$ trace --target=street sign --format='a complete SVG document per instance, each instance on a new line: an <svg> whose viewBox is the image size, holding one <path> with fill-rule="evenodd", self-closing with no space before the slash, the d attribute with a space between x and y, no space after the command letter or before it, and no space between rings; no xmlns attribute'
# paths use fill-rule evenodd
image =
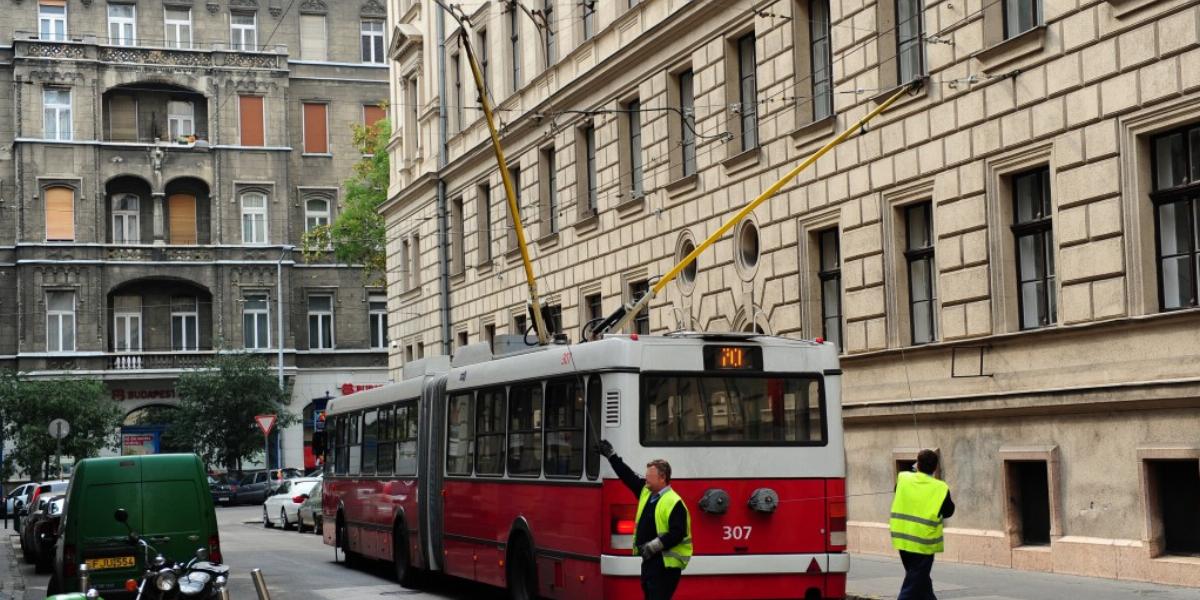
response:
<svg viewBox="0 0 1200 600"><path fill-rule="evenodd" d="M69 423L64 419L58 418L51 421L49 427L49 433L54 439L59 440L64 439L69 434L70 430Z"/></svg>
<svg viewBox="0 0 1200 600"><path fill-rule="evenodd" d="M267 415L259 415L255 416L255 420L264 436L269 435L276 421L277 416L273 414L269 414Z"/></svg>

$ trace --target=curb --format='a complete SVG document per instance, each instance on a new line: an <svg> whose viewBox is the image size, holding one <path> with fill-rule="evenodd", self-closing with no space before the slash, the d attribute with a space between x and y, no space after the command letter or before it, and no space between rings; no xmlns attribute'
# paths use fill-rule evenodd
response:
<svg viewBox="0 0 1200 600"><path fill-rule="evenodd" d="M847 592L844 600L884 600L878 596L873 596L863 595Z"/></svg>
<svg viewBox="0 0 1200 600"><path fill-rule="evenodd" d="M4 538L0 543L5 547L0 550L0 555L4 555L7 560L5 566L9 574L7 582L0 583L0 597L8 596L14 599L23 598L26 589L23 574L21 570L17 553L19 549L19 537L15 535L7 535L1 534Z"/></svg>

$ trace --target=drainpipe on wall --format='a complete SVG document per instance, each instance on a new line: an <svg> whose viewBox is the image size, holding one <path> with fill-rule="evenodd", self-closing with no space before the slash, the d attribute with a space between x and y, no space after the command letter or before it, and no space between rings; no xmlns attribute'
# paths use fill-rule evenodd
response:
<svg viewBox="0 0 1200 600"><path fill-rule="evenodd" d="M438 172L437 177L437 221L438 233L437 237L439 274L442 350L444 355L451 356L451 324L450 320L448 246L449 240L446 189L443 172L448 162L448 130L447 126L448 108L446 102L446 77L445 16L444 9L439 5L437 13L438 58L439 138Z"/></svg>

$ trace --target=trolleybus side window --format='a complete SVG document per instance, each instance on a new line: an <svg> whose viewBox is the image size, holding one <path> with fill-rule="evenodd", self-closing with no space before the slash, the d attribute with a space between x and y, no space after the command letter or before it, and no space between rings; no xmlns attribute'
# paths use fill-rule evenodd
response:
<svg viewBox="0 0 1200 600"><path fill-rule="evenodd" d="M505 460L505 391L502 387L479 391L476 396L476 475L503 475Z"/></svg>
<svg viewBox="0 0 1200 600"><path fill-rule="evenodd" d="M472 471L473 447L472 395L467 393L452 396L447 406L447 450L446 473L452 475L470 475Z"/></svg>
<svg viewBox="0 0 1200 600"><path fill-rule="evenodd" d="M378 438L378 424L377 409L366 410L363 415L362 438L362 449L361 456L362 462L361 473L366 474L373 474L376 470L376 465Z"/></svg>
<svg viewBox="0 0 1200 600"><path fill-rule="evenodd" d="M569 378L549 381L546 386L544 469L547 477L560 477L579 478L583 470L584 426L584 392L582 379L577 378Z"/></svg>
<svg viewBox="0 0 1200 600"><path fill-rule="evenodd" d="M397 434L398 456L396 468L396 475L416 476L417 464L417 425L418 407L415 402L408 402L397 409L396 417L397 423Z"/></svg>
<svg viewBox="0 0 1200 600"><path fill-rule="evenodd" d="M586 470L588 479L594 480L598 478L600 465L600 455L596 447L601 435L601 416L603 393L600 376L594 375L589 378L587 389L587 442L585 446L587 450Z"/></svg>
<svg viewBox="0 0 1200 600"><path fill-rule="evenodd" d="M348 440L347 444L348 450L348 474L355 475L360 474L361 458L361 434L362 413L354 413L347 416L348 424Z"/></svg>
<svg viewBox="0 0 1200 600"><path fill-rule="evenodd" d="M393 474L395 463L395 437L394 418L396 409L394 405L385 407L380 409L378 432L378 450L376 464L376 473L382 475L389 475Z"/></svg>
<svg viewBox="0 0 1200 600"><path fill-rule="evenodd" d="M348 470L348 461L349 457L348 444L348 433L347 431L348 423L345 415L336 417L334 425L336 440L335 472L340 475L346 474Z"/></svg>
<svg viewBox="0 0 1200 600"><path fill-rule="evenodd" d="M515 476L536 477L541 474L542 450L542 425L543 395L541 383L512 386L510 390L509 412L508 473Z"/></svg>
<svg viewBox="0 0 1200 600"><path fill-rule="evenodd" d="M643 375L641 434L643 445L823 445L825 441L824 418L819 379L812 377L756 375L752 376L730 376L667 374Z"/></svg>

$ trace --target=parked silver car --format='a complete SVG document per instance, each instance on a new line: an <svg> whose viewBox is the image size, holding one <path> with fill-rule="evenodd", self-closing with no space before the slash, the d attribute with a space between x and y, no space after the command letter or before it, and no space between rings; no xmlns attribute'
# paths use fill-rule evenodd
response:
<svg viewBox="0 0 1200 600"><path fill-rule="evenodd" d="M318 535L322 535L322 503L323 481L315 486L309 493L309 497L305 501L300 507L298 511L299 517L297 530L302 533L310 530Z"/></svg>

